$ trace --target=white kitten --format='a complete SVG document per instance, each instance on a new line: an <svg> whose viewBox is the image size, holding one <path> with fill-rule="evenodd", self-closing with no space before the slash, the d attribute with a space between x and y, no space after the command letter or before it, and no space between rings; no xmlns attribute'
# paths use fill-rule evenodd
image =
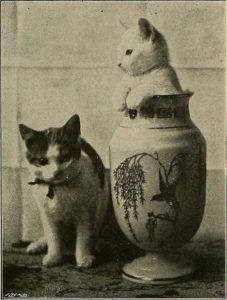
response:
<svg viewBox="0 0 227 300"><path fill-rule="evenodd" d="M125 73L124 77L115 90L113 97L113 104L116 109L120 111L125 111L126 107L130 109L138 109L143 99L156 95L177 94L182 93L182 89L178 80L177 75L173 67L169 64L169 60L167 44L162 34L150 24L148 20L142 18L138 20L138 25L127 30L123 36L118 48L118 65Z"/></svg>

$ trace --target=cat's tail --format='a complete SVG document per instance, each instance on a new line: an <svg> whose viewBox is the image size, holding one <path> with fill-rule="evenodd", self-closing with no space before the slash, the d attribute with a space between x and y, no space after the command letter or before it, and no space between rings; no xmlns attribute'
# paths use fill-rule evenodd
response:
<svg viewBox="0 0 227 300"><path fill-rule="evenodd" d="M94 168L95 174L96 172L98 176L100 181L101 188L103 188L105 183L105 168L103 163L100 157L93 147L87 142L86 143L85 139L81 138L81 149L88 155L92 162Z"/></svg>

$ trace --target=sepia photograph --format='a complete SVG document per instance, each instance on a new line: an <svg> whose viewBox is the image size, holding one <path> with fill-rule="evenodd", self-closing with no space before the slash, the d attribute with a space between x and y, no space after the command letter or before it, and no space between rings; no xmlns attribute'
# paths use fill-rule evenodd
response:
<svg viewBox="0 0 227 300"><path fill-rule="evenodd" d="M136 298L225 299L225 244L226 142L225 68L226 48L225 1L1 1L1 238L1 262L2 266L1 298Z"/></svg>

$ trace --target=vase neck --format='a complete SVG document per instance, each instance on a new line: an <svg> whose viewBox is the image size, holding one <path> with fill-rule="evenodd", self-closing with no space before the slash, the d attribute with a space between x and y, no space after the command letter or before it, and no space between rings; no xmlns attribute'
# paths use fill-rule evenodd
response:
<svg viewBox="0 0 227 300"><path fill-rule="evenodd" d="M138 109L127 109L121 126L128 127L146 127L150 128L155 127L174 127L185 126L191 123L190 115L189 110L189 99L192 93L188 94L168 95L156 96L144 99Z"/></svg>

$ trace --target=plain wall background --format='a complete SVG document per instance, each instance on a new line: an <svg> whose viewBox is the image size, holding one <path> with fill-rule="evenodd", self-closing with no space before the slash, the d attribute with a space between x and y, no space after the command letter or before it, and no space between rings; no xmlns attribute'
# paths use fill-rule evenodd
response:
<svg viewBox="0 0 227 300"><path fill-rule="evenodd" d="M42 129L52 126L62 126L75 112L80 115L82 126L82 134L96 149L108 168L108 145L112 135L122 117L112 109L111 96L122 74L116 67L116 49L120 38L124 30L119 24L118 19L130 26L136 24L139 17L147 17L165 36L169 45L171 64L175 67L184 89L189 89L195 93L191 99L190 110L192 119L201 130L207 141L207 164L209 170L224 168L225 61L225 3L220 1L200 2L88 2L11 2L2 2L2 86L3 174L3 211L5 231L4 238L5 245L21 237L25 239L35 236L38 232L36 208L33 203L31 188L26 185L28 175L24 161L24 154L17 126L21 122L36 129ZM224 201L214 206L213 213L218 216L224 205Z"/></svg>

